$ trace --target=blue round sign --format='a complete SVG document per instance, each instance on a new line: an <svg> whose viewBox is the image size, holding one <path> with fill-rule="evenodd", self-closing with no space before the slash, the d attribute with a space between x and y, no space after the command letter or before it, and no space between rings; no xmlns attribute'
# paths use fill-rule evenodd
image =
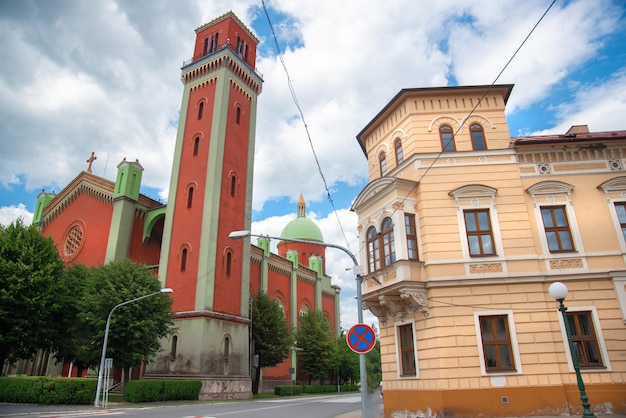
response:
<svg viewBox="0 0 626 418"><path fill-rule="evenodd" d="M369 325L363 324L356 324L350 328L346 336L347 344L351 350L359 354L364 354L370 351L374 348L376 341L376 336L373 329Z"/></svg>

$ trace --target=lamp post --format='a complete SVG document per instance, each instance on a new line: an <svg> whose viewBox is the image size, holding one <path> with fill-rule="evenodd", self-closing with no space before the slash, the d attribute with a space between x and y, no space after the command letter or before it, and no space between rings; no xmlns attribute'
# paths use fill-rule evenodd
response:
<svg viewBox="0 0 626 418"><path fill-rule="evenodd" d="M568 288L564 283L558 282L554 282L549 287L548 291L551 297L555 299L559 304L558 310L561 312L563 318L573 366L575 371L579 390L583 408L583 417L588 418L595 418L596 416L591 410L585 390L585 388L580 371L572 336L572 331L566 314L567 310L563 302L568 293Z"/></svg>
<svg viewBox="0 0 626 418"><path fill-rule="evenodd" d="M352 260L354 264L354 271L356 275L357 306L358 322L363 323L362 295L361 288L362 278L360 274L360 269L356 256L346 248L338 245L321 242L296 239L253 234L246 229L241 231L234 231L229 234L230 239L242 239L254 236L262 238L273 239L284 241L317 245L324 247L334 248L342 251L348 255ZM367 387L366 362L365 354L359 354L360 376L361 389L360 387L362 416L366 413L365 402Z"/></svg>
<svg viewBox="0 0 626 418"><path fill-rule="evenodd" d="M130 300L120 303L114 306L109 313L106 324L100 364L98 375L98 379L95 399L94 404L95 408L99 406L99 399L102 386L103 375L103 371L105 366L105 361L108 338L109 329L110 325L110 321L113 313L117 308L155 295L163 293L172 293L174 289L168 288L164 288L156 292L149 294Z"/></svg>

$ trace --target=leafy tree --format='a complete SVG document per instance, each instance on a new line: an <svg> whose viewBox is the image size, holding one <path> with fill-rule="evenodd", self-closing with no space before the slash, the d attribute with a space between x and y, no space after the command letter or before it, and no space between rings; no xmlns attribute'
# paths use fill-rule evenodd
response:
<svg viewBox="0 0 626 418"><path fill-rule="evenodd" d="M367 375L368 391L371 392L378 388L382 379L381 364L380 341L377 340L375 345L373 349L366 354L366 371Z"/></svg>
<svg viewBox="0 0 626 418"><path fill-rule="evenodd" d="M333 358L336 347L335 339L332 335L330 324L328 318L319 312L311 312L302 316L300 320L300 327L297 333L297 346L303 350L299 355L303 362L302 370L309 375L309 379L316 378L323 379L328 373L332 372Z"/></svg>
<svg viewBox="0 0 626 418"><path fill-rule="evenodd" d="M68 336L55 354L57 360L65 362L73 362L77 370L77 375L81 376L84 369L98 365L100 356L92 347L94 343L94 336L98 331L81 320L82 316L81 308L84 304L80 302L85 296L85 292L90 279L91 269L81 264L69 266L64 273L66 288L77 302L68 307L66 314L62 319L64 328L68 331Z"/></svg>
<svg viewBox="0 0 626 418"><path fill-rule="evenodd" d="M359 379L360 366L359 363L359 355L350 349L347 343L345 332L336 341L336 350L332 362L332 366L333 372L337 373L338 384L348 382L353 383Z"/></svg>
<svg viewBox="0 0 626 418"><path fill-rule="evenodd" d="M294 342L293 334L286 322L282 310L278 304L270 299L265 293L260 292L252 298L252 309L251 313L252 323L252 339L254 342L255 354L259 356L259 367L257 367L253 383L253 393L257 395L260 378L261 369L264 367L273 367L281 363L288 358L292 346Z"/></svg>
<svg viewBox="0 0 626 418"><path fill-rule="evenodd" d="M56 350L68 336L68 331L64 327L64 319L73 302L71 290L66 288L63 278L64 263L60 258L52 239L44 237L35 226L24 226L22 219L18 220L5 227L0 225L0 330L0 365L6 360L29 359L40 349Z"/></svg>
<svg viewBox="0 0 626 418"><path fill-rule="evenodd" d="M110 312L117 304L159 291L161 287L159 281L148 268L128 260L116 261L91 269L84 297L81 302L80 320L93 332L93 344L85 348L84 356L88 359L100 358L107 319ZM112 358L114 365L127 371L130 367L138 365L145 358L152 358L160 349L160 339L168 335L173 331L173 327L170 296L163 294L157 294L148 298L122 306L115 310L111 317L106 356ZM126 378L130 374L125 373Z"/></svg>

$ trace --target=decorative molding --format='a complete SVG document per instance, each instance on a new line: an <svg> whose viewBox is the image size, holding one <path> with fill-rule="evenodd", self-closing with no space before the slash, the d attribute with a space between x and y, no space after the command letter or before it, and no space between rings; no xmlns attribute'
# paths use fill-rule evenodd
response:
<svg viewBox="0 0 626 418"><path fill-rule="evenodd" d="M582 268L584 267L582 259L579 258L575 259L568 259L554 260L550 260L549 264L551 269L567 269Z"/></svg>
<svg viewBox="0 0 626 418"><path fill-rule="evenodd" d="M469 270L471 274L497 273L501 273L503 270L502 263L489 263L487 264L482 263L478 264L469 264Z"/></svg>
<svg viewBox="0 0 626 418"><path fill-rule="evenodd" d="M428 300L425 292L420 292L412 291L405 289L400 289L400 295L401 299L408 301L408 309L410 313L414 313L419 311L423 312L424 316L429 317Z"/></svg>
<svg viewBox="0 0 626 418"><path fill-rule="evenodd" d="M388 313L388 317L392 317L399 318L404 321L406 315L406 311L404 301L401 297L395 296L380 295L379 298L380 304L386 309Z"/></svg>
<svg viewBox="0 0 626 418"><path fill-rule="evenodd" d="M363 308L369 310L372 314L376 316L383 325L386 325L388 317L386 309L381 304L374 302L363 302Z"/></svg>

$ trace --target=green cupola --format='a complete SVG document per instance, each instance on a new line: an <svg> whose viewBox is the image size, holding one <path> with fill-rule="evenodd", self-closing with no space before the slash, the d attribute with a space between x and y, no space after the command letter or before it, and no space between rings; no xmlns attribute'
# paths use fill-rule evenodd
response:
<svg viewBox="0 0 626 418"><path fill-rule="evenodd" d="M302 194L300 194L297 210L297 217L287 224L282 231L281 238L290 239L294 239L314 241L323 242L324 240L321 231L317 225L306 217L306 205Z"/></svg>

